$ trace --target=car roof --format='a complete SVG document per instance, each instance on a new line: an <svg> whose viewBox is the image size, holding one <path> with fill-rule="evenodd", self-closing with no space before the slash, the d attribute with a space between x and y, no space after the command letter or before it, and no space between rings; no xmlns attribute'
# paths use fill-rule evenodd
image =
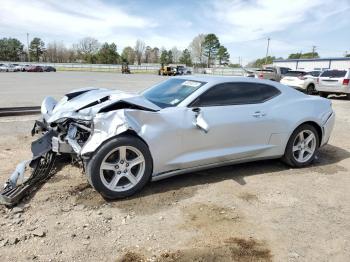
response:
<svg viewBox="0 0 350 262"><path fill-rule="evenodd" d="M227 82L244 82L265 83L274 84L270 81L261 79L251 78L251 77L231 76L217 76L209 75L211 76L205 75L191 75L187 76L175 76L174 78L189 80L197 81L201 82L205 82L209 84L215 84Z"/></svg>
<svg viewBox="0 0 350 262"><path fill-rule="evenodd" d="M299 96L304 94L292 88L275 81L268 80L249 77L233 76L217 76L209 75L211 76L205 75L192 75L188 76L176 76L172 78L203 82L207 83L197 90L178 105L179 106L186 106L193 101L193 99L213 86L218 84L230 82L245 83L250 83L263 84L275 87L276 88L288 96Z"/></svg>

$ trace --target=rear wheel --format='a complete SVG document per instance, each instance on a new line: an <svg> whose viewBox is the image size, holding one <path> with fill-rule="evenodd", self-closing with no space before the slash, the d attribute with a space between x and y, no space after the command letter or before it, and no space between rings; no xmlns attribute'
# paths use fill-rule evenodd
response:
<svg viewBox="0 0 350 262"><path fill-rule="evenodd" d="M348 93L347 95L346 93L346 97L349 101L350 99L350 93Z"/></svg>
<svg viewBox="0 0 350 262"><path fill-rule="evenodd" d="M306 89L306 93L309 95L313 95L315 92L315 88L313 84L309 84L311 85L308 85Z"/></svg>
<svg viewBox="0 0 350 262"><path fill-rule="evenodd" d="M92 186L104 197L110 199L115 199L127 197L132 195L144 187L150 179L152 172L152 159L147 145L142 141L136 137L132 136L121 136L109 141L100 148L93 156L87 165L87 173L88 179Z"/></svg>
<svg viewBox="0 0 350 262"><path fill-rule="evenodd" d="M314 159L316 154L319 147L319 138L317 130L313 126L309 124L303 124L296 129L292 134L287 144L286 150L284 155L282 159L285 163L293 167L303 167L309 165Z"/></svg>

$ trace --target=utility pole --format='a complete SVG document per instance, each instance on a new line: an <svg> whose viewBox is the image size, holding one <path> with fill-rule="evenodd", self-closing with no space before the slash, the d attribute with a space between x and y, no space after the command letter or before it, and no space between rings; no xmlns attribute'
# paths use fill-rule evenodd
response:
<svg viewBox="0 0 350 262"><path fill-rule="evenodd" d="M267 42L267 46L265 60L265 64L267 64L267 59L269 51L270 39L271 41L270 37L268 37Z"/></svg>
<svg viewBox="0 0 350 262"><path fill-rule="evenodd" d="M316 57L315 56L315 54L316 46L312 46L312 58Z"/></svg>
<svg viewBox="0 0 350 262"><path fill-rule="evenodd" d="M30 57L29 44L29 33L27 33L27 45L28 57L29 63L30 61Z"/></svg>

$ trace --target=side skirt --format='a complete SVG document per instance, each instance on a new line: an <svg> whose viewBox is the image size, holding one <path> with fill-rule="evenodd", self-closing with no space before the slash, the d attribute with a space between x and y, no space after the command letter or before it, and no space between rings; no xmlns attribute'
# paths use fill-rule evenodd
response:
<svg viewBox="0 0 350 262"><path fill-rule="evenodd" d="M272 156L265 157L249 158L251 159L246 158L238 159L235 160L216 163L205 165L199 166L183 169L172 170L167 172L162 173L153 175L151 181L156 181L183 174L203 170L219 167L227 166L235 164L245 163L257 161L262 160L278 159L282 157L282 155L278 156L270 157Z"/></svg>

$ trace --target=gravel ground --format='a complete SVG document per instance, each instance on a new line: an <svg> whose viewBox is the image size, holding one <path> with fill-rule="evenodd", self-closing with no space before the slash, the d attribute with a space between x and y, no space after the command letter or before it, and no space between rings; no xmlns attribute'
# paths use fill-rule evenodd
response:
<svg viewBox="0 0 350 262"><path fill-rule="evenodd" d="M290 169L277 160L237 165L188 174L149 184L143 191L131 198L119 201L107 202L89 186L84 175L78 167L69 165L58 168L57 173L36 192L14 209L0 207L0 261L24 261L28 260L43 261L350 261L350 255L350 151L350 102L342 99L332 99L337 116L335 129L328 145L321 149L313 166L301 169ZM4 181L13 170L17 162L30 157L29 149L32 138L28 135L34 117L0 118L0 181Z"/></svg>

